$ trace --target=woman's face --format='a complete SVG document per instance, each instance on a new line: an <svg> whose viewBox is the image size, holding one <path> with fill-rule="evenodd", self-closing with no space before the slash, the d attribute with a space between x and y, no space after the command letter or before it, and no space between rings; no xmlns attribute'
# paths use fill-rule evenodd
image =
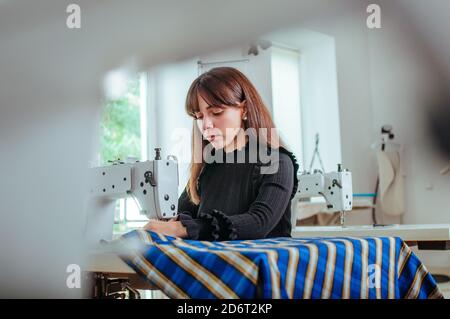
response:
<svg viewBox="0 0 450 319"><path fill-rule="evenodd" d="M203 137L209 141L215 149L219 149L223 148L227 149L234 144L235 138L243 126L243 112L241 107L227 107L222 108L208 105L204 99L198 94L199 111L195 113L197 125L201 132Z"/></svg>

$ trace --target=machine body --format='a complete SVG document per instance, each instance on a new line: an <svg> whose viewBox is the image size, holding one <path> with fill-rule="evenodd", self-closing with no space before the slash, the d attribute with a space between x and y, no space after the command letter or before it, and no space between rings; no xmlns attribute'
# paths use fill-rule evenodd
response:
<svg viewBox="0 0 450 319"><path fill-rule="evenodd" d="M114 220L114 208L117 199L129 197L134 199L141 213L151 219L169 219L177 216L178 206L178 165L176 157L170 155L165 159L161 159L159 147L154 160L144 161L129 161L125 162L115 161L112 165L92 168L90 188L90 195L88 205L88 212L85 235L89 242L97 242L103 240L111 240Z"/></svg>
<svg viewBox="0 0 450 319"><path fill-rule="evenodd" d="M351 173L347 170L342 170L340 165L338 165L338 171L335 172L323 173L317 170L312 173L304 173L298 175L299 184L296 196L299 199L309 199L315 197L323 197L330 212L341 212L341 217L340 222L343 227L345 223L345 212L352 210L353 197L352 194L352 178Z"/></svg>

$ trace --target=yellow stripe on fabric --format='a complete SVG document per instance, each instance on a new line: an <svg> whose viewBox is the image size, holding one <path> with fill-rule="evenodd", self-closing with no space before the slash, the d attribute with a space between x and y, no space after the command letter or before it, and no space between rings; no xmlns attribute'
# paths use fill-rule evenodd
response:
<svg viewBox="0 0 450 319"><path fill-rule="evenodd" d="M382 267L382 251L383 247L382 240L379 238L374 238L376 249L376 262L375 260L376 266L380 271L381 273ZM376 297L377 299L381 299L382 295L381 294L381 287L380 285L376 285L375 289L376 291Z"/></svg>
<svg viewBox="0 0 450 319"><path fill-rule="evenodd" d="M400 278L404 268L412 253L411 249L404 243L403 244L400 253L399 257L398 266L398 278Z"/></svg>
<svg viewBox="0 0 450 319"><path fill-rule="evenodd" d="M271 263L277 268L271 267L271 279L272 287L276 287L275 292L273 289L272 298L274 299L281 298L281 276L276 259L278 258L278 253L276 249L282 249L288 251L288 263L286 271L285 286L286 292L289 298L293 298L294 296L296 278L298 266L299 259L299 255L298 248L285 247L287 245L277 245L280 243L271 239L271 242L275 242L278 244L272 244L268 246L268 241L246 248L238 248L238 249L250 252L261 251L266 252ZM275 262L271 260L272 254L274 254ZM277 271L273 271L274 268Z"/></svg>
<svg viewBox="0 0 450 319"><path fill-rule="evenodd" d="M163 234L157 233L156 233L161 240L164 241L168 241L167 237Z"/></svg>
<svg viewBox="0 0 450 319"><path fill-rule="evenodd" d="M203 284L207 289L217 297L221 299L235 299L239 297L224 283L216 276L190 257L182 250L176 247L171 247L164 245L156 245L162 251L178 265L188 272L195 278Z"/></svg>
<svg viewBox="0 0 450 319"><path fill-rule="evenodd" d="M312 290L314 283L317 266L318 258L318 247L312 244L306 244L304 245L308 247L310 254L310 256L308 264L304 282L304 286L303 299L310 299L312 294Z"/></svg>
<svg viewBox="0 0 450 319"><path fill-rule="evenodd" d="M299 260L299 250L295 248L282 248L288 250L289 256L287 271L286 276L286 281L285 285L287 294L290 299L294 298L295 285Z"/></svg>
<svg viewBox="0 0 450 319"><path fill-rule="evenodd" d="M280 275L277 262L278 256L276 250L262 249L256 249L253 247L235 247L226 243L225 244L227 249L235 251L253 253L258 252L265 253L267 256L269 264L270 279L272 286L272 299L277 299L281 298Z"/></svg>
<svg viewBox="0 0 450 319"><path fill-rule="evenodd" d="M217 246L213 243L208 241L202 241L200 242L206 246L212 247L216 247Z"/></svg>
<svg viewBox="0 0 450 319"><path fill-rule="evenodd" d="M402 244L400 248L399 256L397 262L397 271L401 270L400 269L401 264L405 261L404 260L407 251L405 247L406 246L404 242L402 242ZM400 277L399 274L398 272L398 277Z"/></svg>
<svg viewBox="0 0 450 319"><path fill-rule="evenodd" d="M299 244L304 242L308 242L311 240L303 240L299 241L292 239L294 238L289 238L289 240L279 240L281 239L276 240L272 239L268 240L258 240L258 242L257 242L250 240L244 240L237 242L231 242L223 241L219 243L221 248L222 247L234 247L242 245L244 245L248 246L248 248L254 247L269 248L281 247L286 246L293 246L298 247Z"/></svg>
<svg viewBox="0 0 450 319"><path fill-rule="evenodd" d="M389 272L388 293L388 298L391 299L395 299L395 266L396 246L396 242L394 237L390 237L389 240L390 245L389 260Z"/></svg>
<svg viewBox="0 0 450 319"><path fill-rule="evenodd" d="M288 264L286 272L285 285L286 292L289 298L293 298L295 289L295 285L297 272L299 259L299 253L298 248L290 247L288 246L286 241L278 241L273 239L271 240L265 240L257 243L251 242L250 247L236 247L229 243L225 242L221 243L228 248L226 249L239 249L240 251L251 252L255 252L256 250L260 251L269 252L278 256L276 249L282 249L288 251ZM276 284L276 287L281 288L280 285L281 276L279 272L278 265L276 265L277 271L273 272L271 266L271 279L272 285ZM281 292L273 292L273 298L281 298ZM295 245L298 247L298 244Z"/></svg>
<svg viewBox="0 0 450 319"><path fill-rule="evenodd" d="M263 240L258 240L260 241L253 244L256 245L262 245L260 244L267 245L275 245L281 242L271 239L265 239Z"/></svg>
<svg viewBox="0 0 450 319"><path fill-rule="evenodd" d="M367 299L369 294L369 290L368 283L369 280L368 275L368 262L369 248L367 240L356 237L349 237L347 238L338 238L332 242L339 242L344 243L346 252L345 256L344 265L344 280L342 290L342 299L349 299L351 295L350 292L351 276L353 269L354 253L355 255L354 246L352 241L359 241L361 245L361 276L360 299Z"/></svg>
<svg viewBox="0 0 450 319"><path fill-rule="evenodd" d="M158 286L165 294L171 298L184 299L190 298L188 294L187 294L179 287L163 274L147 260L142 255L134 254L133 263L144 275Z"/></svg>
<svg viewBox="0 0 450 319"><path fill-rule="evenodd" d="M425 267L424 264L420 264L420 265L416 271L413 282L412 283L406 295L405 296L406 299L416 299L420 291L420 288L424 279L428 272Z"/></svg>
<svg viewBox="0 0 450 319"><path fill-rule="evenodd" d="M344 243L345 247L344 272L344 280L342 290L342 299L349 299L351 295L350 292L350 287L352 275L355 252L353 241L359 241L361 244L361 294L362 297L368 296L368 253L369 249L367 240L356 237L349 237L345 238L338 238L336 241Z"/></svg>
<svg viewBox="0 0 450 319"><path fill-rule="evenodd" d="M350 286L352 269L353 261L354 256L353 245L350 241L342 239L346 248L345 258L344 269L344 278L342 290L342 299L349 299L350 297Z"/></svg>
<svg viewBox="0 0 450 319"><path fill-rule="evenodd" d="M281 247L292 246L297 247L305 242L309 242L310 241L299 242L295 241L289 242L284 241L282 242L274 242L272 243L268 242L248 243L247 243L243 241L239 244L244 244L248 246L249 248L252 247L270 248ZM233 247L237 245L229 243L224 242L223 241L222 246L231 247L229 246Z"/></svg>
<svg viewBox="0 0 450 319"><path fill-rule="evenodd" d="M357 239L360 241L361 245L361 279L360 298L363 299L367 299L369 296L369 287L368 280L369 282L368 271L369 246L367 240L363 239Z"/></svg>
<svg viewBox="0 0 450 319"><path fill-rule="evenodd" d="M336 263L336 247L334 243L332 242L324 241L327 247L328 251L325 274L322 289L322 293L321 298L324 299L329 299L331 295L333 284L335 267Z"/></svg>
<svg viewBox="0 0 450 319"><path fill-rule="evenodd" d="M214 254L218 256L237 269L242 275L246 277L255 285L257 285L258 273L258 267L249 259L243 255L239 252L231 251L218 251L205 248L196 247L185 242L176 242L175 244L180 247L187 248L197 251L210 253Z"/></svg>
<svg viewBox="0 0 450 319"><path fill-rule="evenodd" d="M427 272L425 265L423 268L423 273L421 277L420 277L417 285L416 286L414 294L414 299L417 299L420 293L422 286L423 282L425 278L428 274L428 270Z"/></svg>
<svg viewBox="0 0 450 319"><path fill-rule="evenodd" d="M267 251L266 253L269 261L270 267L269 266L271 279L272 289L272 299L279 299L281 298L281 294L280 273L278 267L277 260L278 262L278 253L275 251Z"/></svg>
<svg viewBox="0 0 450 319"><path fill-rule="evenodd" d="M136 231L138 235L138 236L144 243L149 245L153 244L153 241L150 234L146 231L142 229L137 229Z"/></svg>

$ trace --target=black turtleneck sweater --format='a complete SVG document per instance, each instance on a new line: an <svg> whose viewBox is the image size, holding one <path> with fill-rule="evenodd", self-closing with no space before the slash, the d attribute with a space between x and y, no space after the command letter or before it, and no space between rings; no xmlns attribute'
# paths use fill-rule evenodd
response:
<svg viewBox="0 0 450 319"><path fill-rule="evenodd" d="M178 218L187 229L188 239L205 240L225 240L256 239L274 237L291 237L291 201L297 189L298 182L297 177L298 165L294 155L281 146L277 151L273 149L270 163L263 164L259 157L255 160L249 160L249 142L244 148L226 154L227 158L234 157L235 161L231 164L228 160L221 163L213 162L205 165L200 174L197 184L201 202L197 206L191 202L185 190L179 198L178 207L179 213ZM235 162L237 158L245 158L245 162Z"/></svg>

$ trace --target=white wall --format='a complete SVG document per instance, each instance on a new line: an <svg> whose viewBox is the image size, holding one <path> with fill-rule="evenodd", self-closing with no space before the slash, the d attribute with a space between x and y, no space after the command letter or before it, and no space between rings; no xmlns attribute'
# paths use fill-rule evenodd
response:
<svg viewBox="0 0 450 319"><path fill-rule="evenodd" d="M303 119L302 123L303 129L303 136L307 137L304 141L304 145L303 150L305 163L309 167L315 145L315 134L318 133L320 138L319 149L324 166L325 171L337 170L337 164L341 162L345 168L348 163L342 163L340 124L340 120L337 87L336 62L335 47L334 38L323 39L313 46L305 47L301 53L301 67L300 71L301 77L301 88L302 110ZM316 159L313 168L320 168Z"/></svg>
<svg viewBox="0 0 450 319"><path fill-rule="evenodd" d="M259 55L248 55L249 46L245 45L233 47L226 50L220 51L210 54L200 56L199 59L203 63L225 62L230 61L230 63L216 63L211 66L227 66L236 67L244 73L254 85L260 94L267 107L270 109L272 105L272 99L270 65L271 60L270 50L265 50L259 49ZM240 60L245 60L248 59L248 62L234 63L231 61Z"/></svg>
<svg viewBox="0 0 450 319"><path fill-rule="evenodd" d="M272 46L270 49L272 54L271 61L271 78L273 102L272 111L273 118L275 125L278 129L281 138L286 147L295 154L301 163L302 146L303 148L302 137L302 125L300 124L302 119L300 109L300 75L299 64L300 64L298 51L289 49Z"/></svg>
<svg viewBox="0 0 450 319"><path fill-rule="evenodd" d="M375 186L377 171L374 153L370 147L375 138L372 120L372 111L369 76L369 65L367 43L367 29L365 25L366 21L365 6L361 4L361 15L351 14L335 24L324 26L323 32L334 37L336 49L336 61L338 96L342 155L342 163L352 172L354 193L372 193ZM347 221L351 224L363 224L372 223L371 210L360 210L348 215Z"/></svg>
<svg viewBox="0 0 450 319"><path fill-rule="evenodd" d="M297 155L301 163L301 169L308 170L310 165L315 147L315 134L319 133L319 152L324 166L324 170L328 172L337 169L337 164L342 163L339 106L337 87L335 39L329 35L301 28L276 32L266 36L269 40L273 41L274 45L286 46L299 52L300 97L301 119L297 124L301 126L302 144L301 152ZM316 155L312 169L322 169ZM292 120L297 121L295 115ZM343 163L347 168L347 163Z"/></svg>

